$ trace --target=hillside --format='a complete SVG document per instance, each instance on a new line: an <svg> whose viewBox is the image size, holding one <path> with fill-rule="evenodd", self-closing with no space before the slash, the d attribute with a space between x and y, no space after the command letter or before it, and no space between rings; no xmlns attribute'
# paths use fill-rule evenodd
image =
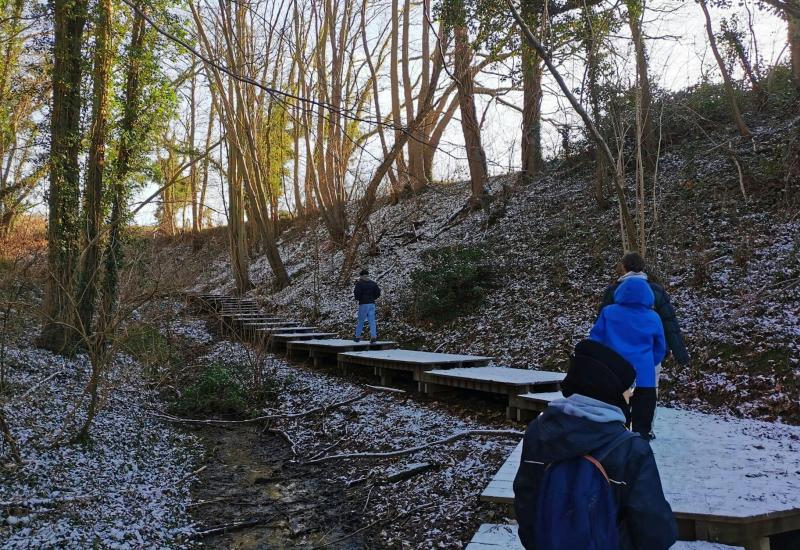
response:
<svg viewBox="0 0 800 550"><path fill-rule="evenodd" d="M362 249L361 265L368 267L385 290L378 309L380 334L398 339L405 346L493 355L498 363L521 368L564 368L568 351L591 327L603 288L613 280L615 265L621 255L615 207L601 211L589 194L591 174L579 161L554 163L543 177L523 184L515 174L491 179L492 213L480 212L448 225L447 220L460 209L467 194L466 183L438 184L420 195L376 210L370 224L371 250ZM739 416L800 422L800 214L797 181L776 179L774 167L786 152L800 118L762 118L752 144L741 144L736 152L751 167L744 199L735 166L717 143L726 143L724 133L672 144L660 160L657 223L653 223L652 207L648 213L649 262L670 292L693 359L686 369L669 360L665 367L663 400L676 405L727 412ZM281 250L294 284L278 293L271 292L271 275L265 257L255 257L250 270L255 288L249 293L282 310L306 317L343 335L352 331L354 313L350 285L336 285L342 258L319 223L311 222L305 227L293 227L283 235ZM436 258L445 247L461 247L454 257L462 270L477 266L492 282L480 291L484 298L474 308L455 309L456 318L428 321L414 315L412 273L422 274L425 281L436 280ZM208 234L205 255L192 258L188 243L167 246L169 259L191 269L191 290L232 292L233 282L227 263L224 235ZM450 269L446 277L460 277Z"/></svg>

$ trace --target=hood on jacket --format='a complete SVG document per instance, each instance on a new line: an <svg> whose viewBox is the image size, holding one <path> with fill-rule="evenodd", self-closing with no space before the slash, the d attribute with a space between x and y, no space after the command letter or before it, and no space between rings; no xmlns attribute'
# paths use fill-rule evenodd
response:
<svg viewBox="0 0 800 550"><path fill-rule="evenodd" d="M592 399L595 403L594 408L603 405L609 408L608 420L600 422L591 419L585 416L579 416L566 411L564 407L554 406L548 406L535 423L538 423L538 431L536 440L528 440L531 445L531 456L548 463L583 456L599 449L608 444L624 430L624 417L618 408ZM619 418L615 419L614 411L618 412Z"/></svg>
<svg viewBox="0 0 800 550"><path fill-rule="evenodd" d="M628 277L616 290L614 294L614 303L621 305L636 306L643 306L649 309L653 308L655 301L654 293L646 279L635 277Z"/></svg>
<svg viewBox="0 0 800 550"><path fill-rule="evenodd" d="M618 278L618 282L623 282L631 278L636 278L646 280L648 280L648 276L646 272L629 271L623 275Z"/></svg>

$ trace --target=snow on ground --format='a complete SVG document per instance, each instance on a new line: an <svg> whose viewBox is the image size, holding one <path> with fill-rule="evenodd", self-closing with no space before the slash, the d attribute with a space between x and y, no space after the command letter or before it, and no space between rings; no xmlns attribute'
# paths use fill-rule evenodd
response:
<svg viewBox="0 0 800 550"><path fill-rule="evenodd" d="M143 386L138 365L129 357L120 354L108 374L103 409L96 418L91 433L91 441L85 445L67 443L85 416L84 407L73 416L75 402L85 386L89 371L87 356L66 359L38 349L12 347L6 350L7 380L12 387L20 389L5 403L5 412L26 464L19 470L0 469L0 548L152 548L181 547L193 529L186 511L193 460L198 450L194 439L154 419L149 413L159 405L157 395ZM57 445L65 426L71 427Z"/></svg>
<svg viewBox="0 0 800 550"><path fill-rule="evenodd" d="M364 494L370 493L362 514L365 524L421 506L430 506L411 515L409 520L397 525L389 525L374 534L381 546L397 548L459 548L477 527L478 495L516 443L514 439L472 437L391 460L339 460L322 464L318 475L341 482L343 487L364 487ZM260 357L265 374L283 381L286 385L275 403L263 413L301 412L316 407L338 403L367 392L366 397L346 406L331 409L324 414L274 422L270 427L284 430L292 439L300 462L318 456L349 452L379 452L416 446L468 429L510 429L505 422L480 420L483 410L469 410L457 416L436 402L421 404L408 395L371 390L357 383L325 372L291 364L272 356ZM196 361L208 363L224 362L233 365L252 365L253 351L241 343L221 341ZM381 483L380 479L390 470L395 471L421 461L434 464L433 470L407 480L391 484Z"/></svg>

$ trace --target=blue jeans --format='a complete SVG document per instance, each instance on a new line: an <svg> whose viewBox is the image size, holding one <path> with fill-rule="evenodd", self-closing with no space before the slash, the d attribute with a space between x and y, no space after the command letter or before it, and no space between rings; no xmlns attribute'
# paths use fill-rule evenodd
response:
<svg viewBox="0 0 800 550"><path fill-rule="evenodd" d="M369 322L370 332L371 338L377 338L376 315L375 303L371 304L363 304L359 305L356 330L355 335L356 338L360 338L363 330L364 322L368 320Z"/></svg>

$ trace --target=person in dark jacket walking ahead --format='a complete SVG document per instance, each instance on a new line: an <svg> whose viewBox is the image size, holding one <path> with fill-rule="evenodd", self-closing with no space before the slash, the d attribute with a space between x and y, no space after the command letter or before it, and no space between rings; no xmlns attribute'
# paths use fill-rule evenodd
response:
<svg viewBox="0 0 800 550"><path fill-rule="evenodd" d="M608 286L605 290L598 314L606 307L614 303L614 294L619 286L625 281L632 278L642 279L647 281L654 294L654 309L659 316L663 325L668 348L677 362L682 365L688 364L689 357L676 315L668 294L662 286L648 280L648 276L645 272L645 261L638 253L633 252L623 256L620 264L624 272L617 282Z"/></svg>
<svg viewBox="0 0 800 550"><path fill-rule="evenodd" d="M612 350L596 342L585 340L578 344L562 386L564 398L552 401L541 415L529 424L523 441L522 458L513 485L520 540L527 550L544 550L536 546L536 521L539 503L548 503L547 495L539 495L546 469L555 463L592 454L599 456L606 450L605 456L600 461L612 488L616 507L620 550L667 550L677 539L677 528L670 505L665 499L657 466L650 445L639 436L625 437L625 417L622 410L630 394L636 375L635 369L623 358Z"/></svg>
<svg viewBox="0 0 800 550"><path fill-rule="evenodd" d="M622 283L614 293L614 304L603 309L599 317L590 332L589 339L601 343L615 351L632 364L636 371L636 390L631 400L631 411L632 429L647 439L653 439L652 425L657 399L656 365L660 364L666 353L666 344L663 326L659 317L653 310L654 294L646 281L638 278L631 278Z"/></svg>
<svg viewBox="0 0 800 550"><path fill-rule="evenodd" d="M377 339L376 313L375 302L381 295L381 290L377 283L369 278L369 273L366 268L360 272L360 278L356 281L354 289L354 298L358 301L359 305L355 335L354 341L359 342L360 340L365 320L369 322L370 332L370 340L373 344Z"/></svg>

